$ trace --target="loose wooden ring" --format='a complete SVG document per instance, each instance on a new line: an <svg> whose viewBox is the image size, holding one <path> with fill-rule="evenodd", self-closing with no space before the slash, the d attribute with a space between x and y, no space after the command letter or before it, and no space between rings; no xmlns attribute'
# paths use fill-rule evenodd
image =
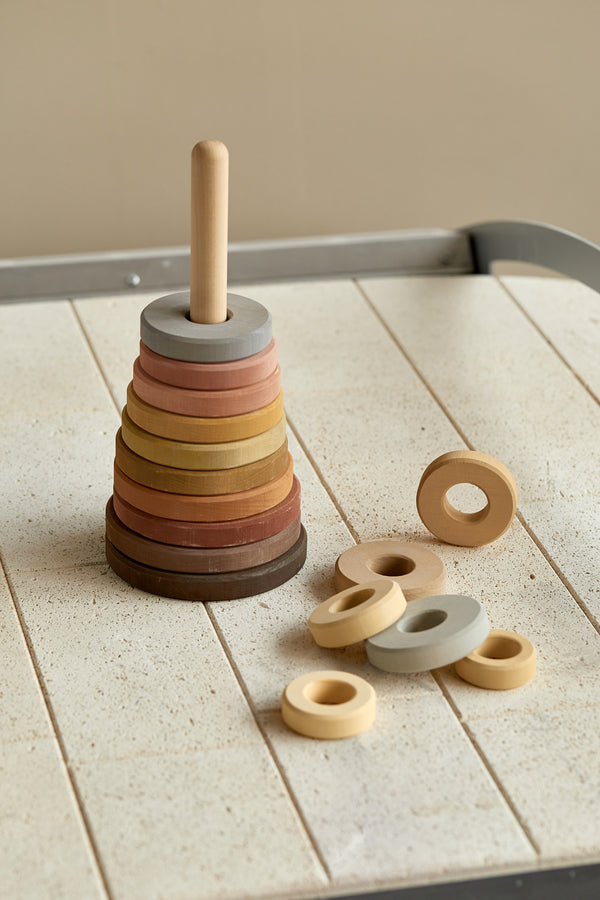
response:
<svg viewBox="0 0 600 900"><path fill-rule="evenodd" d="M244 570L215 574L178 573L146 566L126 556L106 539L106 554L109 564L116 574L130 585L156 595L185 600L216 601L229 600L252 596L271 590L286 582L302 568L306 558L307 538L305 530L302 526L297 543L288 551L270 562Z"/></svg>
<svg viewBox="0 0 600 900"><path fill-rule="evenodd" d="M243 387L267 378L277 367L277 341L273 337L268 346L258 353L244 359L219 363L196 363L170 359L156 354L140 340L140 364L144 371L153 378L166 384L186 389L201 390L229 390Z"/></svg>
<svg viewBox="0 0 600 900"><path fill-rule="evenodd" d="M417 509L424 524L437 538L451 544L462 546L480 546L490 543L499 537L508 529L516 513L518 494L516 485L510 471L501 462L486 454L474 451L454 451L442 455L432 462L423 473L417 492ZM475 484L486 496L488 504L482 509L473 513L465 513L458 510L449 503L446 494L451 487L463 483Z"/></svg>
<svg viewBox="0 0 600 900"><path fill-rule="evenodd" d="M489 622L485 610L479 601L474 598L460 595L422 597L411 602L403 616L396 623L366 641L367 656L372 665L389 672L412 673L432 670L456 662L477 647L489 634Z"/></svg>
<svg viewBox="0 0 600 900"><path fill-rule="evenodd" d="M406 600L398 584L390 579L379 579L374 581L356 585L338 593L322 603L312 612L308 621L308 626L316 643L324 647L344 647L373 636L398 620L406 608Z"/></svg>
<svg viewBox="0 0 600 900"><path fill-rule="evenodd" d="M133 481L121 471L116 463L114 467L114 488L122 498L132 505L152 515L183 521L220 522L246 518L258 514L279 504L290 492L293 480L293 459L288 453L288 464L284 473L279 477L256 488L232 494L215 495L207 497L168 493L152 489Z"/></svg>
<svg viewBox="0 0 600 900"><path fill-rule="evenodd" d="M151 515L132 506L115 492L113 496L114 509L119 519L130 529L148 538L165 543L189 547L218 548L247 544L269 538L289 526L301 514L301 492L299 480L294 476L292 488L287 497L278 505L259 514L247 518L218 523L209 523L173 520Z"/></svg>
<svg viewBox="0 0 600 900"><path fill-rule="evenodd" d="M300 535L301 522L299 517L279 533L263 540L235 547L204 549L178 546L151 540L140 535L126 527L115 514L112 498L106 507L106 538L124 555L141 563L152 567L172 571L205 574L214 574L251 568L269 562L288 551L297 541Z"/></svg>
<svg viewBox="0 0 600 900"><path fill-rule="evenodd" d="M383 540L363 543L350 548L340 555L336 563L335 572L335 582L337 590L341 591L354 585L380 578L391 579L398 583L407 601L412 601L419 597L443 593L446 580L446 570L443 562L433 551L421 545L393 540Z"/></svg>
<svg viewBox="0 0 600 900"><path fill-rule="evenodd" d="M211 495L233 493L250 489L265 483L284 473L288 463L287 439L274 453L264 458L243 466L219 470L189 470L160 465L133 453L125 443L120 428L116 437L116 461L121 471L134 481L156 490L189 495Z"/></svg>
<svg viewBox="0 0 600 900"><path fill-rule="evenodd" d="M284 722L291 729L305 736L321 739L339 739L356 735L369 729L375 720L376 699L374 690L365 680L356 675L345 672L325 670L305 674L293 680L283 691L281 711Z"/></svg>
<svg viewBox="0 0 600 900"><path fill-rule="evenodd" d="M243 466L268 456L279 448L286 439L286 421L284 416L269 430L246 440L235 441L213 444L203 444L170 440L156 436L136 425L130 418L125 407L122 413L122 437L127 446L136 454L159 464L182 469L209 470L222 469Z"/></svg>
<svg viewBox="0 0 600 900"><path fill-rule="evenodd" d="M274 401L281 391L279 365L263 380L243 387L229 390L201 391L174 387L163 383L150 376L142 369L139 358L133 364L133 390L136 396L151 406L170 412L192 417L210 417L214 418L243 415L261 409Z"/></svg>
<svg viewBox="0 0 600 900"><path fill-rule="evenodd" d="M455 671L464 680L479 687L495 690L507 690L516 688L530 681L534 676L536 668L536 651L534 645L528 640L515 632L494 629L490 633L486 640L466 657L455 663Z"/></svg>
<svg viewBox="0 0 600 900"><path fill-rule="evenodd" d="M246 414L222 417L196 417L167 412L150 405L139 398L135 393L131 382L127 389L127 410L130 418L141 428L150 433L170 440L209 444L243 440L265 432L278 422L283 414L283 392L280 390L276 398L266 406Z"/></svg>

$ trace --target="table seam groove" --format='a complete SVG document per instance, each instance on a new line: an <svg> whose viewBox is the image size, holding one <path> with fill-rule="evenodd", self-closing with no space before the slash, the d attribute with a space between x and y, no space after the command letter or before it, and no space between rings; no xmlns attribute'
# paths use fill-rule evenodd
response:
<svg viewBox="0 0 600 900"><path fill-rule="evenodd" d="M88 348L103 383L107 391L111 402L120 417L121 410L113 394L98 355L92 342L91 338L87 332L75 305L74 299L69 299L69 304L84 341Z"/></svg>
<svg viewBox="0 0 600 900"><path fill-rule="evenodd" d="M0 564L2 568L11 598L13 606L27 649L47 714L49 718L69 786L77 809L81 818L81 824L91 852L105 894L108 900L112 900L113 896L100 854L74 774L69 764L67 753L50 698L26 623L10 575L7 571L0 551Z"/></svg>
<svg viewBox="0 0 600 900"><path fill-rule="evenodd" d="M206 611L221 645L239 687L250 710L263 741L277 771L291 803L305 832L311 847L329 882L332 882L332 875L316 839L296 798L290 783L280 763L272 743L260 721L258 712L228 645L214 614L209 602L205 606Z"/></svg>

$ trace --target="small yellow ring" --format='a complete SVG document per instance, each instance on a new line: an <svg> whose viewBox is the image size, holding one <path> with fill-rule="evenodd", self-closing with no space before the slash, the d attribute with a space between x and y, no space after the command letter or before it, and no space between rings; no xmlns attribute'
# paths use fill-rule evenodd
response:
<svg viewBox="0 0 600 900"><path fill-rule="evenodd" d="M356 735L368 729L374 723L376 708L375 691L365 680L351 673L327 670L323 670L301 675L284 688L281 708L283 720L288 727L305 736L321 739L340 739Z"/></svg>
<svg viewBox="0 0 600 900"><path fill-rule="evenodd" d="M398 621L406 608L406 601L399 585L391 579L380 579L370 582L357 584L334 595L319 605L312 613L307 624L316 643L324 647L344 647L370 637L384 630L389 626Z"/></svg>
<svg viewBox="0 0 600 900"><path fill-rule="evenodd" d="M469 655L455 663L455 671L464 680L478 687L495 690L506 690L513 689L525 684L533 678L536 668L536 651L534 645L528 640L515 632L496 629L491 631L485 641Z"/></svg>

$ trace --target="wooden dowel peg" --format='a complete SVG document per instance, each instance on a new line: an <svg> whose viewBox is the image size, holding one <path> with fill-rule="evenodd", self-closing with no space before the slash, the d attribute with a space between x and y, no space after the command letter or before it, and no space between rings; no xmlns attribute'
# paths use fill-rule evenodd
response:
<svg viewBox="0 0 600 900"><path fill-rule="evenodd" d="M227 252L228 230L228 181L229 155L225 144L215 140L207 140L195 144L192 153L191 180L191 261L190 284L190 317L192 322L204 324L216 324L227 320Z"/></svg>

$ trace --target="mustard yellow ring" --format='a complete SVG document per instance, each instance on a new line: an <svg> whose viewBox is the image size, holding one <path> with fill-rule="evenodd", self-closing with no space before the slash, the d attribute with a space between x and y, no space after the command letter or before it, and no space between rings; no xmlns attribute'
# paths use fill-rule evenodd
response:
<svg viewBox="0 0 600 900"><path fill-rule="evenodd" d="M406 601L399 585L391 579L379 579L375 581L360 584L346 589L332 596L318 606L312 613L308 621L308 626L316 643L324 647L344 647L375 635L394 623L401 617L406 607Z"/></svg>
<svg viewBox="0 0 600 900"><path fill-rule="evenodd" d="M534 645L528 640L515 632L496 629L491 631L485 641L469 655L455 663L455 671L464 680L478 687L495 690L510 690L526 684L534 677L536 666L536 651Z"/></svg>
<svg viewBox="0 0 600 900"><path fill-rule="evenodd" d="M346 672L323 670L302 675L287 685L283 692L281 711L284 722L291 729L305 736L321 739L340 739L356 735L368 729L374 722L376 710L375 691L363 678Z"/></svg>

